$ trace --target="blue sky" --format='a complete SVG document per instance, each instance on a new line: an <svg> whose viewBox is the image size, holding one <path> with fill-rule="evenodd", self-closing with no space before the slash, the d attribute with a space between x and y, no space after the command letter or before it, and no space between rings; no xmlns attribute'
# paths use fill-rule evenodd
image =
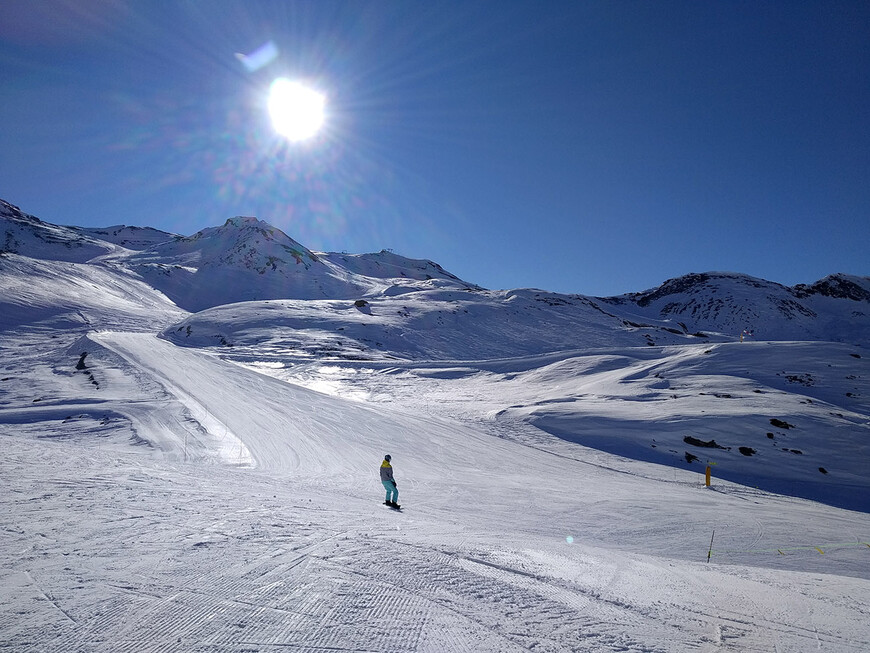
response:
<svg viewBox="0 0 870 653"><path fill-rule="evenodd" d="M0 196L48 222L94 226L132 223L188 235L236 215L257 215L313 250L362 252L389 248L408 257L433 259L462 278L492 288L532 287L600 296L642 290L684 273L714 270L742 272L791 285L836 272L870 275L870 5L865 2L654 2L650 1L338 2L47 0L4 0L0 28ZM290 145L272 130L266 110L267 87L278 76L304 80L327 94L328 124L314 141ZM251 73L236 58L271 41L280 53L270 64Z"/></svg>

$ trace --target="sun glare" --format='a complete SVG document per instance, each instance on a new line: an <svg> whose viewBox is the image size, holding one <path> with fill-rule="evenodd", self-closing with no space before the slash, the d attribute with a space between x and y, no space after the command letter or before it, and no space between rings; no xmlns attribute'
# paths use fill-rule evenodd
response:
<svg viewBox="0 0 870 653"><path fill-rule="evenodd" d="M278 78L272 83L269 94L268 107L273 127L277 132L291 141L297 142L306 140L317 134L324 122L325 97L321 94L302 84L285 78Z"/></svg>

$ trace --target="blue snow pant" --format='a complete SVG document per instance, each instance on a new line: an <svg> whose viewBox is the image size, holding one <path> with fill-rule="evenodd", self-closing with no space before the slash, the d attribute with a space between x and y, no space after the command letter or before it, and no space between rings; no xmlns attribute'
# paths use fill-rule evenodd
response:
<svg viewBox="0 0 870 653"><path fill-rule="evenodd" d="M398 498L398 491L393 482L391 481L382 481L383 486L386 490L386 502L397 502Z"/></svg>

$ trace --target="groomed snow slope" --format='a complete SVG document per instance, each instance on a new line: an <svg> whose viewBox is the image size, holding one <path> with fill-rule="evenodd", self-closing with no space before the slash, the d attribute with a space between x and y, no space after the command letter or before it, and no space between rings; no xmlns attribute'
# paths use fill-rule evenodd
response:
<svg viewBox="0 0 870 653"><path fill-rule="evenodd" d="M864 651L870 646L868 622L870 516L717 481L712 491L702 487L699 474L621 458L546 436L526 423L449 418L399 401L415 381L407 376L392 386L396 402L367 403L326 395L259 374L201 351L175 347L146 333L104 332L71 341L68 334L36 349L33 336L8 332L2 351L6 372L0 422L5 445L0 630L9 649L19 651L691 651ZM392 453L404 510L399 514L382 506L376 467L385 452ZM431 377L462 377L455 368L431 366ZM712 562L704 562L714 527Z"/></svg>
<svg viewBox="0 0 870 653"><path fill-rule="evenodd" d="M514 359L450 362L311 360L301 357L280 361L268 350L259 361L223 348L222 355L281 379L354 400L390 404L503 428L513 424L530 425L559 438L626 457L701 472L712 462L714 477L870 513L870 480L866 474L870 450L870 362L859 355L854 347L832 343L782 343L766 342L651 348L618 348L548 354Z"/></svg>

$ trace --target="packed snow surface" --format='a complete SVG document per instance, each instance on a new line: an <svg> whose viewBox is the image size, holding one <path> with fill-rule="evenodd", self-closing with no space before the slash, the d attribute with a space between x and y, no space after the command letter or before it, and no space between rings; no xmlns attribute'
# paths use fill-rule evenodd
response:
<svg viewBox="0 0 870 653"><path fill-rule="evenodd" d="M717 290L754 287L743 276L690 279L653 293L602 300L530 290L495 292L464 283L434 264L391 255L315 254L253 219L238 219L194 239L200 241L241 231L244 248L206 247L151 231L57 229L5 206L15 247L0 255L0 434L4 446L0 524L0 649L37 652L466 651L870 651L870 511L867 476L870 417L866 340L854 326L834 329L838 319L864 320L863 278L832 277L812 289L759 288L754 330L787 335L796 323L811 340L743 338L728 327L731 314L680 313L674 294L715 310L697 286L718 278ZM303 262L271 260L289 283L305 270L317 272L292 296L222 305L215 287L203 312L192 314L171 300L181 278L231 269L228 279L257 279L263 251L296 251ZM385 453L392 456L402 512L385 507L377 469ZM169 280L159 287L148 280L160 268ZM711 487L703 486L708 462L713 473Z"/></svg>

